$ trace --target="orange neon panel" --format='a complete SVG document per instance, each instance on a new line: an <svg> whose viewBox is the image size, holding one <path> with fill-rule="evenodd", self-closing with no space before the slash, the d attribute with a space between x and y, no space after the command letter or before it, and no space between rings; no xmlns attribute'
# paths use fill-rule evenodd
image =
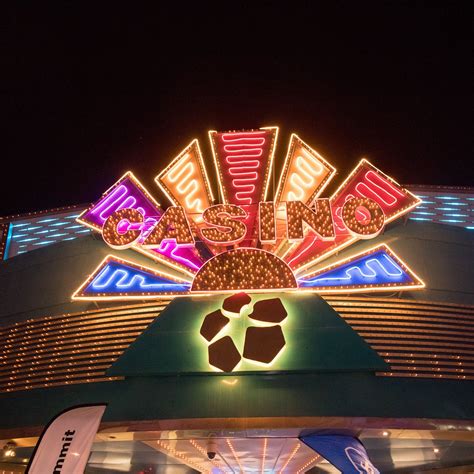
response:
<svg viewBox="0 0 474 474"><path fill-rule="evenodd" d="M320 155L299 138L296 134L292 134L279 185L276 195L275 201L301 201L307 205L311 205L315 198L319 196L335 174L336 169Z"/></svg>
<svg viewBox="0 0 474 474"><path fill-rule="evenodd" d="M323 191L335 175L336 169L317 152L308 145L295 134L293 133L290 138L288 149L277 190L275 197L277 203L298 200L307 205L311 206L316 198L320 196ZM275 253L280 257L290 253L292 249L296 248L296 244L284 239L271 249ZM284 228L279 228L280 235Z"/></svg>
<svg viewBox="0 0 474 474"><path fill-rule="evenodd" d="M185 210L187 215L196 223L202 222L201 216L204 210L212 205L213 198L207 174L204 165L203 160L198 141L195 138L155 179L156 182L174 205L182 206Z"/></svg>

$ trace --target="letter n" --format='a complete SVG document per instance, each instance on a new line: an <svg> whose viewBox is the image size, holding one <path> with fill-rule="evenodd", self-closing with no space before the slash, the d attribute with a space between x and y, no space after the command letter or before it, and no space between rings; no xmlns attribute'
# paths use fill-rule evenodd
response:
<svg viewBox="0 0 474 474"><path fill-rule="evenodd" d="M287 232L288 240L293 242L302 240L305 235L305 224L323 240L332 240L335 236L333 221L329 199L316 199L314 210L300 201L290 201L286 202L287 218Z"/></svg>

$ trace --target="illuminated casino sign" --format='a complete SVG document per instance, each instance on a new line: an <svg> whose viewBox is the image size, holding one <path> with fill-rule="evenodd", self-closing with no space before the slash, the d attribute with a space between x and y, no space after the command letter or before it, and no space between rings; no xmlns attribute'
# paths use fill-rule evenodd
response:
<svg viewBox="0 0 474 474"><path fill-rule="evenodd" d="M212 188L198 140L194 140L154 179L171 204L165 208L158 203L131 172L127 172L78 218L79 222L101 233L104 240L115 252L105 258L73 295L73 299L140 299L220 292L305 291L321 293L384 291L388 289L421 289L425 285L387 245L383 243L326 266L320 262L361 239L370 239L380 234L386 224L406 214L420 203L419 199L363 158L330 197L320 197L336 173L335 168L295 134L291 135L280 179L274 189L271 185L278 131L277 126L248 131L209 132L215 170L216 190ZM145 265L121 256L119 251L131 248L161 265Z"/></svg>

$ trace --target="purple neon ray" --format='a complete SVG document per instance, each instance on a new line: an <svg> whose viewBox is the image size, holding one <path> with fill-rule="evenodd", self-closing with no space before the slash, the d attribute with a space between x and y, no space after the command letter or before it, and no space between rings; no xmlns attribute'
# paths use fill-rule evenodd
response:
<svg viewBox="0 0 474 474"><path fill-rule="evenodd" d="M133 208L139 210L145 218L145 222L153 224L153 221L157 221L161 216L162 212L146 195L135 181L128 175L119 181L97 202L81 217L81 220L88 223L96 228L102 229L103 224L112 213L123 208ZM165 256L174 261L194 270L198 269L202 266L203 262L194 249L186 247L179 247L173 242L164 242L160 247L152 250L152 251Z"/></svg>
<svg viewBox="0 0 474 474"><path fill-rule="evenodd" d="M106 194L106 195L91 207L81 218L84 221L101 229L105 221L112 213L120 209L127 208L133 208L139 210L145 217L152 217L159 218L162 212L145 194L130 176L126 176L115 184Z"/></svg>
<svg viewBox="0 0 474 474"><path fill-rule="evenodd" d="M175 242L169 241L165 241L156 249L152 249L153 251L161 254L166 256L171 259L188 267L195 270L199 270L203 264L202 260L197 254L194 248L190 247L182 247L178 246Z"/></svg>

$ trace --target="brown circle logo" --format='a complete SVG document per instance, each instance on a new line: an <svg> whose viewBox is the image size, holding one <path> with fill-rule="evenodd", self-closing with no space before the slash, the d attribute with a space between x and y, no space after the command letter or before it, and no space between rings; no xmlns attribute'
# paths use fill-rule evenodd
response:
<svg viewBox="0 0 474 474"><path fill-rule="evenodd" d="M286 319L288 314L280 298L272 298L258 301L253 304L252 311L246 317L244 314L252 304L251 297L247 294L242 292L233 295L225 299L221 308L206 315L201 326L200 333L208 345L208 360L210 365L219 371L228 372L234 371L244 359L252 364L269 367L284 350L286 343L281 325ZM249 325L246 329L242 352L239 350L232 337L223 333L230 328L232 319L240 319L244 317L248 318Z"/></svg>

